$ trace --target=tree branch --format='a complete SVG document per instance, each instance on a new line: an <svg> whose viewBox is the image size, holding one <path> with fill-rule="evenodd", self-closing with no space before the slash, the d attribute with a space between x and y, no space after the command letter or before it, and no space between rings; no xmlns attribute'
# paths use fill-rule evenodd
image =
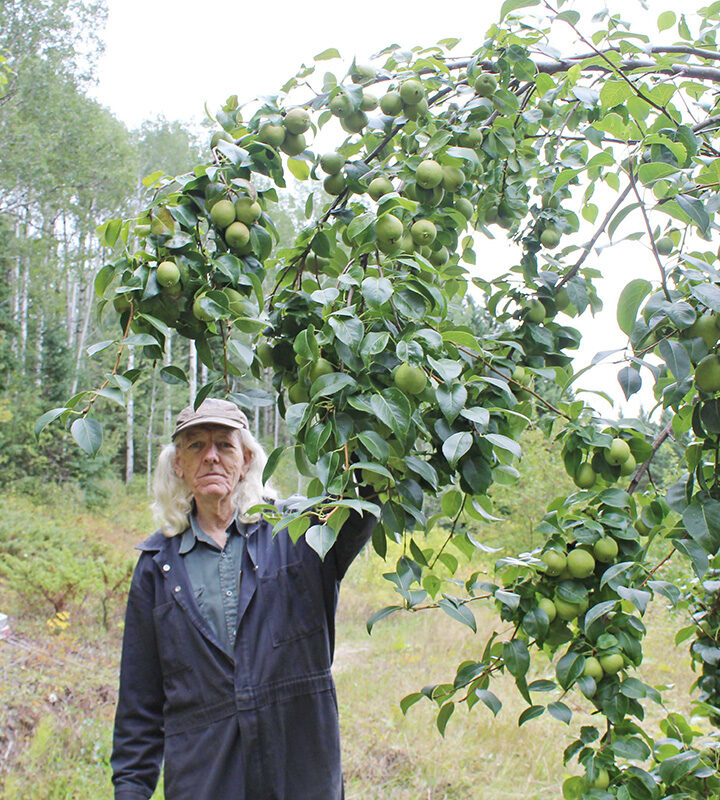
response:
<svg viewBox="0 0 720 800"><path fill-rule="evenodd" d="M644 220L646 229L648 233L653 254L658 266L660 272L662 289L668 302L672 301L668 290L666 274L655 244L654 238L645 206L644 202L641 198L636 184L633 170L631 167L628 173L631 186L640 206Z"/></svg>
<svg viewBox="0 0 720 800"><path fill-rule="evenodd" d="M584 246L582 254L578 260L563 277L554 288L558 289L569 281L579 270L591 251L597 241L613 217L632 189L632 184L629 184L608 212L600 225L588 243Z"/></svg>
<svg viewBox="0 0 720 800"><path fill-rule="evenodd" d="M636 471L627 489L628 494L632 494L636 490L643 475L648 471L649 467L659 448L670 435L672 430L672 422L671 420L659 434L658 434L653 442L651 454L648 458Z"/></svg>

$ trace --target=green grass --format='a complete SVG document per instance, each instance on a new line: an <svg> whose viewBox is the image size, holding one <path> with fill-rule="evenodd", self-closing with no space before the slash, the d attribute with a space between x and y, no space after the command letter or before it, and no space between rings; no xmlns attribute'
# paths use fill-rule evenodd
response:
<svg viewBox="0 0 720 800"><path fill-rule="evenodd" d="M588 703L575 691L566 699L574 714L569 728L546 715L518 729L517 718L525 706L508 677L501 677L493 688L505 704L496 719L481 703L470 712L459 706L442 737L434 725L436 706L424 700L402 715L399 706L400 698L429 684L452 681L458 662L479 658L488 635L503 626L491 605L473 604L478 624L477 635L439 611L400 612L379 622L369 637L364 622L374 611L399 599L382 575L400 554L396 548L386 564L372 553L362 553L344 582L339 610L335 673L339 699L348 800L473 800L477 798L558 798L561 780L580 769L562 766L562 751L582 724L593 724ZM111 606L108 630L99 623L96 598L86 596L71 608L68 628L54 630L46 623L53 615L50 607L26 611L21 598L0 583L0 610L10 612L14 635L11 641L0 643L0 757L7 764L0 780L0 795L8 800L63 800L111 798L109 758L121 631L122 601ZM142 488L108 485L106 506L88 511L79 498L48 492L43 499L9 495L0 524L0 553L23 532L24 537L38 536L46 529L75 542L93 540L118 557L132 556L132 547L154 528ZM650 683L673 686L665 693L670 707L689 713L688 690L692 680L686 646L673 647L673 634L679 624L658 602L651 608L641 677ZM662 710L647 705L649 727L657 726ZM552 674L552 664L535 663L535 677ZM461 559L460 574L471 568ZM441 531L429 543L439 543Z"/></svg>

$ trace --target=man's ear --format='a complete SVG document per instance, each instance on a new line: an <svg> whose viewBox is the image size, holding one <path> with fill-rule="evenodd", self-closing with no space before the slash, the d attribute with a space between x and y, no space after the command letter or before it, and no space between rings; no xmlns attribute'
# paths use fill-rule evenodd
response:
<svg viewBox="0 0 720 800"><path fill-rule="evenodd" d="M180 462L180 455L177 449L176 450L173 462L173 467L174 473L178 478L183 479L183 473L182 468Z"/></svg>
<svg viewBox="0 0 720 800"><path fill-rule="evenodd" d="M240 481L244 479L251 465L253 459L253 455L250 450L243 446L243 451L244 461L241 473Z"/></svg>

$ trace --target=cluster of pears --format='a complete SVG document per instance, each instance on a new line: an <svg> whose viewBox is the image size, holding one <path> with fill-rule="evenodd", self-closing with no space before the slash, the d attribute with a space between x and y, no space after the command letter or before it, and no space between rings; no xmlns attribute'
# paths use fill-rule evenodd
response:
<svg viewBox="0 0 720 800"><path fill-rule="evenodd" d="M626 477L631 475L635 472L637 465L636 460L627 441L616 435L608 447L600 448L596 450L591 460L582 462L576 469L575 474L571 476L578 487L582 489L590 489L595 485L600 469L598 459L603 458L607 465L614 468L613 473L617 472L617 477Z"/></svg>
<svg viewBox="0 0 720 800"><path fill-rule="evenodd" d="M258 130L258 139L265 144L280 149L289 156L298 156L306 149L307 145L305 134L311 127L311 120L309 112L304 107L295 107L287 111L280 123L268 121L262 124Z"/></svg>
<svg viewBox="0 0 720 800"><path fill-rule="evenodd" d="M697 362L695 372L695 385L701 392L714 395L720 391L720 355L714 351L720 337L720 316L711 311L707 311L698 315L694 323L682 332L683 338L701 338L710 352Z"/></svg>
<svg viewBox="0 0 720 800"><path fill-rule="evenodd" d="M424 88L420 80L412 78L401 83L398 88L389 90L380 100L380 107L383 114L392 118L403 116L410 120L414 120L426 114L429 108Z"/></svg>
<svg viewBox="0 0 720 800"><path fill-rule="evenodd" d="M541 558L545 565L544 572L545 578L539 586L537 605L547 616L550 626L558 619L560 626L573 622L586 613L590 605L590 594L596 586L598 565L602 565L600 569L616 560L619 550L618 543L612 535L605 533L591 545L577 543L566 551L552 545L542 553ZM627 665L617 639L613 638L593 643L585 657L583 676L592 678L596 685L605 675L615 675ZM593 696L595 687L589 684L583 688L587 696ZM583 592L578 592L578 587L583 587Z"/></svg>

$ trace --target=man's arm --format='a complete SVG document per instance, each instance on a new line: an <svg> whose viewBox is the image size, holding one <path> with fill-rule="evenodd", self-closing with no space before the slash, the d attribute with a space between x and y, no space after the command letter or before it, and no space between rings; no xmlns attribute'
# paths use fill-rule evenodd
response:
<svg viewBox="0 0 720 800"><path fill-rule="evenodd" d="M144 586L143 569L150 559L149 555L142 555L132 580L127 607L121 659L119 694L115 722L111 762L116 800L147 800L152 796L158 781L164 746L162 674L158 657L153 619L153 594L149 586Z"/></svg>
<svg viewBox="0 0 720 800"><path fill-rule="evenodd" d="M370 538L379 520L369 512L359 513L353 510L341 529L329 555L334 559L336 576L338 581L343 578L349 566L359 553ZM379 504L375 490L370 487L359 484L358 491L361 499Z"/></svg>

